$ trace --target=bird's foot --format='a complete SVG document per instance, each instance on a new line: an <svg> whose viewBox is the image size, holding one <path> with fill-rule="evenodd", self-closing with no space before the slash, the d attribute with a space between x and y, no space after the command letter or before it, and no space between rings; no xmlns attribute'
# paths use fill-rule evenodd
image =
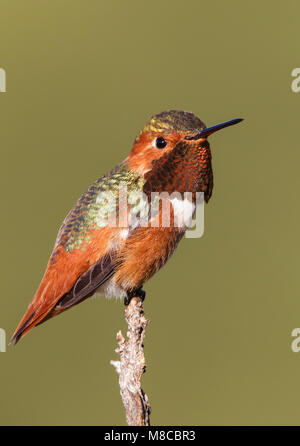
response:
<svg viewBox="0 0 300 446"><path fill-rule="evenodd" d="M143 287L138 287L140 288L135 288L129 291L127 291L127 295L124 299L124 305L127 306L128 306L130 302L133 297L139 297L143 302L147 293L141 288Z"/></svg>

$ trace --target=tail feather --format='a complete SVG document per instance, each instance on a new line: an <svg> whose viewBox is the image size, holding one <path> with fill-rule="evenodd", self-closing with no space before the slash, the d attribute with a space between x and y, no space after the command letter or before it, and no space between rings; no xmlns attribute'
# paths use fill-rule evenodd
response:
<svg viewBox="0 0 300 446"><path fill-rule="evenodd" d="M19 340L20 340L25 329L27 328L35 314L35 311L33 311L33 312L26 320L21 326L20 328L16 330L14 334L10 340L9 343L10 344L14 343L16 345Z"/></svg>
<svg viewBox="0 0 300 446"><path fill-rule="evenodd" d="M27 310L17 327L9 343L13 343L17 344L20 339L35 326L40 321L48 314L61 296L58 292L57 281L57 274L52 269L47 269L43 279L35 295L33 301L29 305Z"/></svg>
<svg viewBox="0 0 300 446"><path fill-rule="evenodd" d="M90 296L105 282L113 275L115 269L115 265L111 255L107 254L101 258L92 266L78 276L77 275L69 276L67 281L63 274L58 274L57 270L48 270L45 275L39 288L33 300L30 304L25 314L9 342L17 344L20 339L34 327L70 308L78 304Z"/></svg>
<svg viewBox="0 0 300 446"><path fill-rule="evenodd" d="M42 320L46 317L47 314L51 311L52 307L52 306L46 310L38 309L33 311L30 307L27 311L25 315L18 326L9 342L9 344L13 343L16 345L19 341L22 338L34 327ZM24 318L26 320L23 322ZM29 316L27 315L30 314Z"/></svg>

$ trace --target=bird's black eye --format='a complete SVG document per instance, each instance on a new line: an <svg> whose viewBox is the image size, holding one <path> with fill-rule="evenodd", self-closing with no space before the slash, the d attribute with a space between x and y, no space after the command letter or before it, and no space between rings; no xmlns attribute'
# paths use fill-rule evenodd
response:
<svg viewBox="0 0 300 446"><path fill-rule="evenodd" d="M167 141L162 137L157 137L155 143L156 143L156 147L159 149L163 149L167 145Z"/></svg>

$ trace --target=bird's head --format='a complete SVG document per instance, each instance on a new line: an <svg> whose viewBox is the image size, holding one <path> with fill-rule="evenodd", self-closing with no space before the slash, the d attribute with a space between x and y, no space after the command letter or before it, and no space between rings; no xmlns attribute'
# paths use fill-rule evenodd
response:
<svg viewBox="0 0 300 446"><path fill-rule="evenodd" d="M216 131L239 122L243 119L236 119L229 121L207 128L205 124L195 115L189 112L176 110L170 110L154 115L149 121L137 137L135 141L129 157L130 167L141 175L144 175L153 168L158 160L163 157L165 158L180 147L185 147L187 151L191 149L195 150L195 148L202 152L202 159L209 161L211 157L209 145L207 137Z"/></svg>

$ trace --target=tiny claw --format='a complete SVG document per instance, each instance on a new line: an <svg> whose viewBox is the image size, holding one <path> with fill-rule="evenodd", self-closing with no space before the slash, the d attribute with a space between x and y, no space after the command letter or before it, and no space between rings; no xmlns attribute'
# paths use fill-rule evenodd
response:
<svg viewBox="0 0 300 446"><path fill-rule="evenodd" d="M124 299L124 305L127 306L128 306L130 302L132 297L129 297L127 294Z"/></svg>
<svg viewBox="0 0 300 446"><path fill-rule="evenodd" d="M129 291L127 291L127 294L125 298L124 299L124 305L127 306L129 305L132 298L135 297L139 297L143 302L147 293L141 288L143 287L138 287L140 288L135 288Z"/></svg>

